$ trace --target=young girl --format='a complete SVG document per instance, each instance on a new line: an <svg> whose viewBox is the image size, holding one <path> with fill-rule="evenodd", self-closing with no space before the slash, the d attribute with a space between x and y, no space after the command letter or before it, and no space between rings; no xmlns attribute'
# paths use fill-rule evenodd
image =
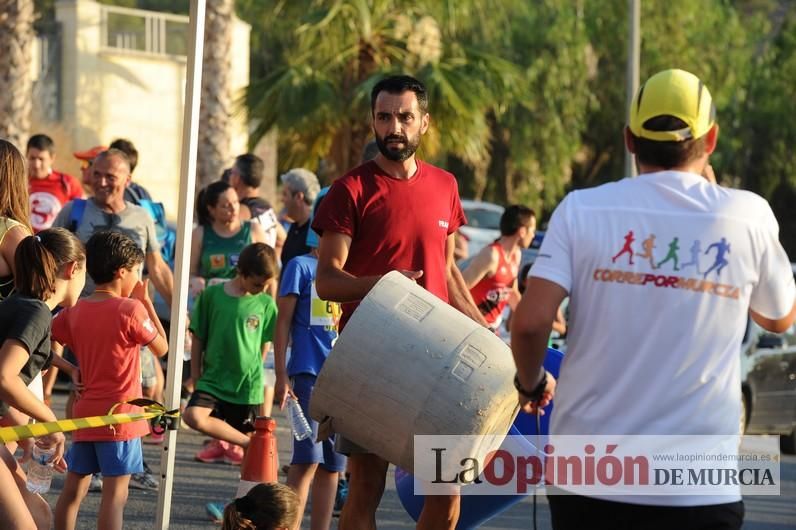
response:
<svg viewBox="0 0 796 530"><path fill-rule="evenodd" d="M292 529L297 525L299 517L299 500L297 495L290 487L277 483L259 484L253 488L243 497L239 498L227 505L224 511L222 530L287 530Z"/></svg>
<svg viewBox="0 0 796 530"><path fill-rule="evenodd" d="M14 290L14 273L15 269L14 258L17 247L24 238L32 233L29 216L28 178L24 158L14 145L5 140L0 140L0 301L10 296ZM30 418L15 409L4 407L0 421L0 425L7 426L26 424ZM37 397L44 398L41 375L32 380L29 386ZM5 444L12 454L16 448L16 442Z"/></svg>
<svg viewBox="0 0 796 530"><path fill-rule="evenodd" d="M11 406L40 422L56 421L54 413L28 389L27 385L50 359L50 343L51 311L57 306L71 306L75 304L85 283L85 255L82 243L65 229L49 229L23 239L15 254L15 293L0 304L0 396L2 407ZM5 528L25 529L34 528L50 529L51 520L50 509L42 498L27 491L25 475L5 446L0 446L0 520ZM36 443L42 447L56 447L52 462L59 471L66 469L63 460L65 438L61 432L40 438ZM68 372L76 370L71 364L52 359Z"/></svg>

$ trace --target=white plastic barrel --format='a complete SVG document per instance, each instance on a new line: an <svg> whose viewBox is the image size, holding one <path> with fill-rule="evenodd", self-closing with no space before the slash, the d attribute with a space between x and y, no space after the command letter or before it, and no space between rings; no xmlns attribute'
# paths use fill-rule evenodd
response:
<svg viewBox="0 0 796 530"><path fill-rule="evenodd" d="M488 441L472 441L466 453L481 460L488 452L497 448L509 429L518 411L517 396L512 383L515 370L510 348L495 335L398 272L391 272L381 279L357 308L338 339L319 376L310 402L310 416L319 421L330 418L333 430L388 461L422 477L431 470L415 470L413 458L413 435L492 435Z"/></svg>

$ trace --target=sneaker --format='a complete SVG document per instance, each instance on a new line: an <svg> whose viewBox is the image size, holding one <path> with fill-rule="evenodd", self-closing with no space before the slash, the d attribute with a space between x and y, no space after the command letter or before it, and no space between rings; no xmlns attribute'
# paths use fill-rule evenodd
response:
<svg viewBox="0 0 796 530"><path fill-rule="evenodd" d="M103 484L102 479L102 475L99 473L92 475L90 481L88 492L101 492Z"/></svg>
<svg viewBox="0 0 796 530"><path fill-rule="evenodd" d="M228 444L228 446L224 453L223 460L227 463L233 465L241 465L242 460L244 455L244 451L242 447L234 444Z"/></svg>
<svg viewBox="0 0 796 530"><path fill-rule="evenodd" d="M159 491L159 484L151 472L152 471L145 470L144 472L132 474L130 479L129 488L151 491Z"/></svg>
<svg viewBox="0 0 796 530"><path fill-rule="evenodd" d="M206 511L208 515L213 522L219 523L223 521L223 513L227 503L221 502L210 502L206 504Z"/></svg>
<svg viewBox="0 0 796 530"><path fill-rule="evenodd" d="M347 498L348 492L348 485L347 480L343 479L339 479L338 482L337 489L333 511L333 516L339 516Z"/></svg>
<svg viewBox="0 0 796 530"><path fill-rule="evenodd" d="M225 462L225 457L229 444L226 442L218 440L213 440L202 448L195 456L195 460L205 463Z"/></svg>

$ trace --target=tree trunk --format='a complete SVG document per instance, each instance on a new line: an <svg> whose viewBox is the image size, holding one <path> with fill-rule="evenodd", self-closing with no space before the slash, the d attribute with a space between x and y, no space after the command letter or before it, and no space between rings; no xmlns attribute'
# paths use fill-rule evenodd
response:
<svg viewBox="0 0 796 530"><path fill-rule="evenodd" d="M204 186L220 178L223 171L231 161L230 146L232 103L231 79L229 74L231 66L231 49L234 7L233 0L214 0L207 3L203 61L202 92L201 97L198 158L197 166L199 186Z"/></svg>
<svg viewBox="0 0 796 530"><path fill-rule="evenodd" d="M23 151L29 135L32 104L32 77L30 72L32 60L34 9L33 0L0 0L0 137L7 139Z"/></svg>
<svg viewBox="0 0 796 530"><path fill-rule="evenodd" d="M277 205L279 198L277 191L278 183L277 178L278 129L274 128L261 138L252 152L263 160L265 167L263 179L259 189L260 196L264 198L272 205Z"/></svg>
<svg viewBox="0 0 796 530"><path fill-rule="evenodd" d="M491 156L488 155L476 163L472 164L473 174L473 185L474 193L473 200L483 200L488 184L488 175L491 162Z"/></svg>

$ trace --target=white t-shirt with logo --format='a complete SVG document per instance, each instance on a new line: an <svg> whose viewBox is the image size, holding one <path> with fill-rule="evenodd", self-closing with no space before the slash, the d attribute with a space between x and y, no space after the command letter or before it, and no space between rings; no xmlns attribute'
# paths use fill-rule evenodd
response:
<svg viewBox="0 0 796 530"><path fill-rule="evenodd" d="M793 307L796 289L789 260L778 239L778 224L767 202L753 193L710 184L699 175L667 170L568 194L555 211L530 276L546 279L564 287L571 297L567 349L557 387L551 432L557 434L738 434L740 419L740 349L749 308L772 320L786 316ZM679 497L660 497L651 504L709 504L708 499L696 497L690 502Z"/></svg>

